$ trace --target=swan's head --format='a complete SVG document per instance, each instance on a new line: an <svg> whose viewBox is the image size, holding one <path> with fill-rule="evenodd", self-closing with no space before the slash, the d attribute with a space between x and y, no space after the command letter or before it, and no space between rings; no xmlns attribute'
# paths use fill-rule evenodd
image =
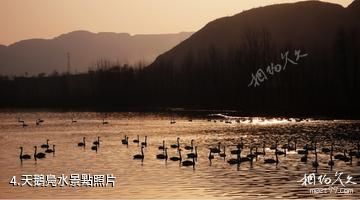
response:
<svg viewBox="0 0 360 200"><path fill-rule="evenodd" d="M47 139L46 142L47 140L47 142L51 140Z"/></svg>
<svg viewBox="0 0 360 200"><path fill-rule="evenodd" d="M22 145L21 147L18 148L23 149Z"/></svg>
<svg viewBox="0 0 360 200"><path fill-rule="evenodd" d="M37 149L37 146L34 146L35 149Z"/></svg>

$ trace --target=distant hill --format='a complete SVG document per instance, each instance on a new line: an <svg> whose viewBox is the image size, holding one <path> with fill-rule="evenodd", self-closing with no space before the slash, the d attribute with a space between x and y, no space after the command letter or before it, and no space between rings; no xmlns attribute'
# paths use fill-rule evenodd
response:
<svg viewBox="0 0 360 200"><path fill-rule="evenodd" d="M139 62L151 63L158 55L168 50L180 42L189 37L192 33L185 32L174 34L158 34L130 35L126 33L112 33L108 32L94 33L86 31L76 31L61 35L52 39L35 39L25 40L6 46L0 45L0 74L4 74L8 75L15 74L23 74L27 71L29 74L46 73L52 73L55 69L59 72L64 72L67 68L67 52L70 53L71 68L72 72L80 72L87 71L90 66L95 65L98 60L105 59L114 62L133 64Z"/></svg>
<svg viewBox="0 0 360 200"><path fill-rule="evenodd" d="M186 105L210 107L235 107L239 109L254 112L264 112L268 110L290 112L334 113L338 114L351 113L360 113L360 105L356 102L360 100L357 94L360 88L360 1L356 0L346 8L339 5L320 1L307 1L273 5L251 9L229 17L224 17L210 22L197 32L170 50L157 57L147 70L160 76L150 80L156 84L151 93L156 95L169 94L166 101L181 105ZM284 61L280 54L288 51L289 58L295 60L295 50L299 50L309 56L299 60L298 65L288 63L287 69L272 75L266 70L271 63L284 65ZM254 76L264 80L256 87L252 84ZM260 74L259 68L265 72L266 78ZM161 100L155 98L154 102Z"/></svg>
<svg viewBox="0 0 360 200"><path fill-rule="evenodd" d="M171 62L176 67L180 67L190 52L195 56L206 53L211 48L216 49L217 53L226 54L230 48L237 48L247 44L250 40L255 39L259 40L266 35L271 43L279 47L289 46L290 44L294 47L305 47L309 49L315 46L324 48L328 48L332 45L332 41L340 28L355 25L349 22L354 19L359 22L359 18L349 18L356 14L360 14L359 1L356 1L347 8L334 4L318 1L305 1L303 2L274 5L251 9L230 17L226 17L215 20L209 23L203 28L175 47L159 56L153 64L153 66L163 63Z"/></svg>

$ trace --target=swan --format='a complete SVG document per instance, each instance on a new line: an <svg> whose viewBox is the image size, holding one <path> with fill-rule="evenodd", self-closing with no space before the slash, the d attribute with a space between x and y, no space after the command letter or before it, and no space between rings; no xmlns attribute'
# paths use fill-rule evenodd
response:
<svg viewBox="0 0 360 200"><path fill-rule="evenodd" d="M169 147L174 148L180 148L180 143L179 142L180 138L178 136L177 141L177 143L175 144L173 144Z"/></svg>
<svg viewBox="0 0 360 200"><path fill-rule="evenodd" d="M141 154L137 154L133 156L133 159L139 159L143 160L144 159L144 155L143 150L144 146L141 146Z"/></svg>
<svg viewBox="0 0 360 200"><path fill-rule="evenodd" d="M83 142L79 142L78 145L79 147L83 146L81 147L85 147L86 143L85 144L85 139L87 138L83 137Z"/></svg>
<svg viewBox="0 0 360 200"><path fill-rule="evenodd" d="M77 120L73 120L75 119L73 118L71 119L71 123L77 123Z"/></svg>
<svg viewBox="0 0 360 200"><path fill-rule="evenodd" d="M40 124L44 122L44 120L43 120L39 118L39 119L36 120L36 124L37 126L42 125Z"/></svg>
<svg viewBox="0 0 360 200"><path fill-rule="evenodd" d="M214 159L214 155L212 155L212 152L211 147L209 153L208 158L211 163L211 160Z"/></svg>
<svg viewBox="0 0 360 200"><path fill-rule="evenodd" d="M302 156L300 160L301 162L305 162L306 164L307 160L307 157L308 153L307 152L303 155L305 156Z"/></svg>
<svg viewBox="0 0 360 200"><path fill-rule="evenodd" d="M92 150L93 150L97 152L98 148L98 146L94 145L96 146L92 146L91 149Z"/></svg>
<svg viewBox="0 0 360 200"><path fill-rule="evenodd" d="M271 164L275 163L278 164L279 163L277 151L277 148L275 148L275 152L276 160L272 159L273 158L265 159L264 162L266 164Z"/></svg>
<svg viewBox="0 0 360 200"><path fill-rule="evenodd" d="M334 162L332 156L333 158L333 146L331 146L330 153L330 159L328 163L328 165L332 168L334 166Z"/></svg>
<svg viewBox="0 0 360 200"><path fill-rule="evenodd" d="M247 155L247 158L252 159L256 157L256 154L253 154L252 150L253 148L252 146L250 149L250 154Z"/></svg>
<svg viewBox="0 0 360 200"><path fill-rule="evenodd" d="M356 158L360 158L360 143L358 140L357 145L357 151L353 151L349 152L349 156L355 156Z"/></svg>
<svg viewBox="0 0 360 200"><path fill-rule="evenodd" d="M31 159L31 156L27 154L24 154L23 156L23 147L20 147L21 150L20 155L21 156L19 156L21 160L24 159Z"/></svg>
<svg viewBox="0 0 360 200"><path fill-rule="evenodd" d="M297 153L300 154L307 154L308 153L308 149L307 146L309 145L306 144L303 149L298 150Z"/></svg>
<svg viewBox="0 0 360 200"><path fill-rule="evenodd" d="M147 136L145 136L145 141L140 144L144 146L146 147L147 145Z"/></svg>
<svg viewBox="0 0 360 200"><path fill-rule="evenodd" d="M96 141L93 142L93 144L98 146L99 144L100 146L100 137L98 136Z"/></svg>
<svg viewBox="0 0 360 200"><path fill-rule="evenodd" d="M338 160L341 160L345 162L349 162L349 160L352 164L352 158L351 154L349 158L346 154L347 152L347 150L344 150L344 157L343 157Z"/></svg>
<svg viewBox="0 0 360 200"><path fill-rule="evenodd" d="M159 146L158 149L160 150L164 150L165 148L165 140L163 140L162 145L163 146Z"/></svg>
<svg viewBox="0 0 360 200"><path fill-rule="evenodd" d="M195 166L195 158L192 158L192 162L191 160L186 160L182 162L182 165L185 166Z"/></svg>
<svg viewBox="0 0 360 200"><path fill-rule="evenodd" d="M237 147L238 147L238 150L240 148L241 149L245 148L244 147L243 139L241 136L240 141L240 142Z"/></svg>
<svg viewBox="0 0 360 200"><path fill-rule="evenodd" d="M124 139L122 139L122 144L127 145L128 145L128 137L125 135Z"/></svg>
<svg viewBox="0 0 360 200"><path fill-rule="evenodd" d="M193 142L194 140L192 138L191 142L191 146L185 146L185 149L188 150L193 150Z"/></svg>
<svg viewBox="0 0 360 200"><path fill-rule="evenodd" d="M37 146L34 146L35 151L34 153L34 157L35 161L37 158L42 159L40 158L45 158L46 154L45 156L45 153L39 152L41 153L37 153Z"/></svg>
<svg viewBox="0 0 360 200"><path fill-rule="evenodd" d="M266 145L264 141L262 149L264 150L262 152L258 152L257 150L257 146L256 148L255 155L258 155L256 156L261 155L265 155L265 145Z"/></svg>
<svg viewBox="0 0 360 200"><path fill-rule="evenodd" d="M165 147L164 152L163 154L159 154L155 157L158 159L166 159L167 161L168 156L167 151L167 147L166 149Z"/></svg>
<svg viewBox="0 0 360 200"><path fill-rule="evenodd" d="M105 119L103 119L102 124L104 125L109 123L110 122L105 121Z"/></svg>
<svg viewBox="0 0 360 200"><path fill-rule="evenodd" d="M198 154L197 153L197 146L195 146L195 153L188 153L187 156L189 158L197 158Z"/></svg>
<svg viewBox="0 0 360 200"><path fill-rule="evenodd" d="M314 150L315 152L314 151L315 155L315 161L312 162L313 169L314 168L320 167L319 166L317 155L317 152L316 141L315 144Z"/></svg>
<svg viewBox="0 0 360 200"><path fill-rule="evenodd" d="M182 160L181 151L183 150L179 149L178 151L179 153L179 157L177 157L175 156L170 158L170 160L175 161L181 161Z"/></svg>
<svg viewBox="0 0 360 200"><path fill-rule="evenodd" d="M211 148L210 149L211 153L220 153L221 152L220 148L221 142L218 142L218 147L216 148L217 147Z"/></svg>
<svg viewBox="0 0 360 200"><path fill-rule="evenodd" d="M28 125L23 121L22 120L22 125L23 127L27 127Z"/></svg>
<svg viewBox="0 0 360 200"><path fill-rule="evenodd" d="M304 149L306 149L310 151L313 151L315 149L313 145L311 144L312 145L307 145L307 143L304 147Z"/></svg>
<svg viewBox="0 0 360 200"><path fill-rule="evenodd" d="M134 138L133 143L139 143L139 135L137 135L137 139L135 139Z"/></svg>
<svg viewBox="0 0 360 200"><path fill-rule="evenodd" d="M279 150L275 151L277 152L277 155L284 155L286 158L286 149L285 147L284 151Z"/></svg>
<svg viewBox="0 0 360 200"><path fill-rule="evenodd" d="M20 123L24 123L25 121L24 120L20 120L20 118L18 118L18 122Z"/></svg>
<svg viewBox="0 0 360 200"><path fill-rule="evenodd" d="M347 159L346 152L346 151L345 148L343 154L338 154L334 156L335 159L342 160L346 160Z"/></svg>
<svg viewBox="0 0 360 200"><path fill-rule="evenodd" d="M325 147L323 147L322 150L323 153L329 153L331 150L329 148Z"/></svg>
<svg viewBox="0 0 360 200"><path fill-rule="evenodd" d="M223 158L224 158L225 161L226 155L226 148L227 147L223 146L223 152L218 155Z"/></svg>
<svg viewBox="0 0 360 200"><path fill-rule="evenodd" d="M55 146L54 144L52 149L47 148L45 151L45 153L55 153Z"/></svg>
<svg viewBox="0 0 360 200"><path fill-rule="evenodd" d="M290 145L288 148L288 151L296 151L297 147L297 141L295 138L294 142L294 146Z"/></svg>
<svg viewBox="0 0 360 200"><path fill-rule="evenodd" d="M48 145L49 139L47 139L46 142L46 144L42 144L41 147L42 148L49 148L49 143Z"/></svg>
<svg viewBox="0 0 360 200"><path fill-rule="evenodd" d="M230 165L239 164L241 163L241 150L239 145L238 148L237 153L238 151L237 156L236 160L235 158L232 158L227 161Z"/></svg>

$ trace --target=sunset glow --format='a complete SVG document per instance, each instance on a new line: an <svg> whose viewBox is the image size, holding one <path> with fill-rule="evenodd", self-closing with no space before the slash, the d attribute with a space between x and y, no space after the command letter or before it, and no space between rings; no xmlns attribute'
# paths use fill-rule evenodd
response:
<svg viewBox="0 0 360 200"><path fill-rule="evenodd" d="M56 0L52 1L44 0L0 0L0 44L7 45L21 40L33 38L52 38L61 34L77 30L88 30L94 32L126 32L132 34L165 33L175 33L185 31L197 31L209 22L217 18L234 15L244 10L276 3L293 2L297 0L265 0L247 1L229 0L225 2L220 0L215 0L211 1L203 0L192 1L188 0L178 0L174 1L160 0L153 1L141 0L110 0L106 1L98 0L85 1L81 0ZM340 4L345 7L351 3L351 0L329 0L328 2Z"/></svg>

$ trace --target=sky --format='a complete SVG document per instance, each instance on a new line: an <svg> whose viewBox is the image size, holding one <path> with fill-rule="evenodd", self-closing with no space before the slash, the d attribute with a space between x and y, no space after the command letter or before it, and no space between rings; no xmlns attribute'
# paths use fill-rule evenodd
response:
<svg viewBox="0 0 360 200"><path fill-rule="evenodd" d="M200 29L209 22L215 19L226 16L230 16L252 8L274 4L288 2L296 2L300 0L0 0L0 44L8 45L21 40L33 38L52 38L62 34L77 30L87 30L93 32L124 32L132 34L139 34L176 33L184 31L196 31ZM327 0L327 2L340 4L346 8L353 0Z"/></svg>

